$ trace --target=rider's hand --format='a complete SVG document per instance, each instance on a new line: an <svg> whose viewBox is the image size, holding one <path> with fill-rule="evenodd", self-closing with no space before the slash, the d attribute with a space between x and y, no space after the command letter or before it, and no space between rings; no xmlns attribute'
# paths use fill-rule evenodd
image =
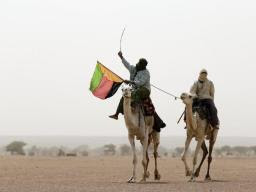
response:
<svg viewBox="0 0 256 192"><path fill-rule="evenodd" d="M123 56L121 51L120 52L119 50L118 55L122 60L123 58Z"/></svg>
<svg viewBox="0 0 256 192"><path fill-rule="evenodd" d="M131 82L132 81L126 80L122 81L126 84L130 84Z"/></svg>

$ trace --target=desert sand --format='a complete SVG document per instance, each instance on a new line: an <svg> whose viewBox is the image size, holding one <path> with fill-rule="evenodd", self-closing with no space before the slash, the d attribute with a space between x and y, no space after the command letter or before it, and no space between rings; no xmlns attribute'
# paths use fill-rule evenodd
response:
<svg viewBox="0 0 256 192"><path fill-rule="evenodd" d="M131 175L132 161L132 157L63 157L59 158L37 157L29 157L10 156L6 157L0 157L0 192L99 192L132 192L136 191L145 192L171 191L208 192L238 192L242 191L251 192L256 192L256 158L215 158L212 164L212 172L211 174L213 181L209 182L204 182L204 178L206 171L206 163L204 166L199 177L195 183L189 183L184 174L185 173L182 161L178 158L163 157L159 159L159 169L162 177L160 181L153 181L153 157L151 161L149 168L151 175L147 183L128 184L126 181ZM142 167L139 163L138 180L142 174Z"/></svg>

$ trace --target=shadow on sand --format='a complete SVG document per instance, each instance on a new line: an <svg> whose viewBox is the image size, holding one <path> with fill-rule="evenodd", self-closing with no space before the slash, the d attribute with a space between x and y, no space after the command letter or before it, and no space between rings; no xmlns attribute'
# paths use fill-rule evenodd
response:
<svg viewBox="0 0 256 192"><path fill-rule="evenodd" d="M224 180L206 180L208 181L204 180L200 180L202 181L196 181L193 183L225 183L230 182L232 181Z"/></svg>
<svg viewBox="0 0 256 192"><path fill-rule="evenodd" d="M224 180L212 180L208 181L200 180L198 181L193 182L185 181L178 181L180 182L174 181L155 181L139 182L134 183L122 182L111 182L114 183L118 183L133 185L165 185L170 184L185 183L189 183L193 184L193 183L197 184L202 183L200 184L216 183L227 183L232 181Z"/></svg>
<svg viewBox="0 0 256 192"><path fill-rule="evenodd" d="M134 184L152 184L150 185L155 184L159 185L160 183L160 185L165 184L170 184L170 182L164 181L149 181L145 182L138 182Z"/></svg>
<svg viewBox="0 0 256 192"><path fill-rule="evenodd" d="M163 181L147 181L145 182L138 182L134 183L122 182L111 182L114 183L119 183L120 185L120 183L124 184L135 185L140 184L145 185L143 184L148 184L155 185L153 184L157 185L161 184L159 185L170 184L171 184L171 182Z"/></svg>

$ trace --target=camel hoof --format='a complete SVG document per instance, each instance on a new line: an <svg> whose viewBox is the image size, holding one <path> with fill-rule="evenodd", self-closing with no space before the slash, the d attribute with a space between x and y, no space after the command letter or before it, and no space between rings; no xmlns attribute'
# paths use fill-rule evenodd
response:
<svg viewBox="0 0 256 192"><path fill-rule="evenodd" d="M192 175L192 171L188 170L186 172L186 176L191 176Z"/></svg>
<svg viewBox="0 0 256 192"><path fill-rule="evenodd" d="M149 178L150 176L150 172L148 170L145 175L146 178Z"/></svg>
<svg viewBox="0 0 256 192"><path fill-rule="evenodd" d="M206 176L205 179L205 181L211 181L212 180L210 176Z"/></svg>
<svg viewBox="0 0 256 192"><path fill-rule="evenodd" d="M155 174L155 180L160 180L161 179L161 175L159 174Z"/></svg>
<svg viewBox="0 0 256 192"><path fill-rule="evenodd" d="M136 179L132 176L127 182L128 183L136 183Z"/></svg>
<svg viewBox="0 0 256 192"><path fill-rule="evenodd" d="M191 178L190 179L188 182L195 182L195 178L193 177Z"/></svg>
<svg viewBox="0 0 256 192"><path fill-rule="evenodd" d="M140 181L140 183L145 183L146 181L145 177L144 179L143 177Z"/></svg>
<svg viewBox="0 0 256 192"><path fill-rule="evenodd" d="M199 177L200 170L198 168L195 173L195 177Z"/></svg>

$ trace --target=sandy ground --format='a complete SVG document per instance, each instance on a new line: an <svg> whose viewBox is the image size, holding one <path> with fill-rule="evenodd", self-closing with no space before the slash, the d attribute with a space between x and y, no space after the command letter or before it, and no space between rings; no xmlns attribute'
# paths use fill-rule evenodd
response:
<svg viewBox="0 0 256 192"><path fill-rule="evenodd" d="M206 167L204 166L201 172L201 175L196 183L189 183L187 178L184 175L184 168L181 160L173 158L160 158L159 163L159 168L162 178L160 182L153 181L153 163L151 158L150 170L151 174L150 178L147 183L128 184L126 181L130 176L131 172L131 157L74 157L56 158L34 157L0 157L0 192L95 192L99 191L110 192L130 192L138 191L142 192L165 191L213 192L232 191L237 192L241 191L256 192L256 159L252 158L224 158L214 159L212 167L212 182L204 182ZM138 177L142 175L142 167L139 163Z"/></svg>

